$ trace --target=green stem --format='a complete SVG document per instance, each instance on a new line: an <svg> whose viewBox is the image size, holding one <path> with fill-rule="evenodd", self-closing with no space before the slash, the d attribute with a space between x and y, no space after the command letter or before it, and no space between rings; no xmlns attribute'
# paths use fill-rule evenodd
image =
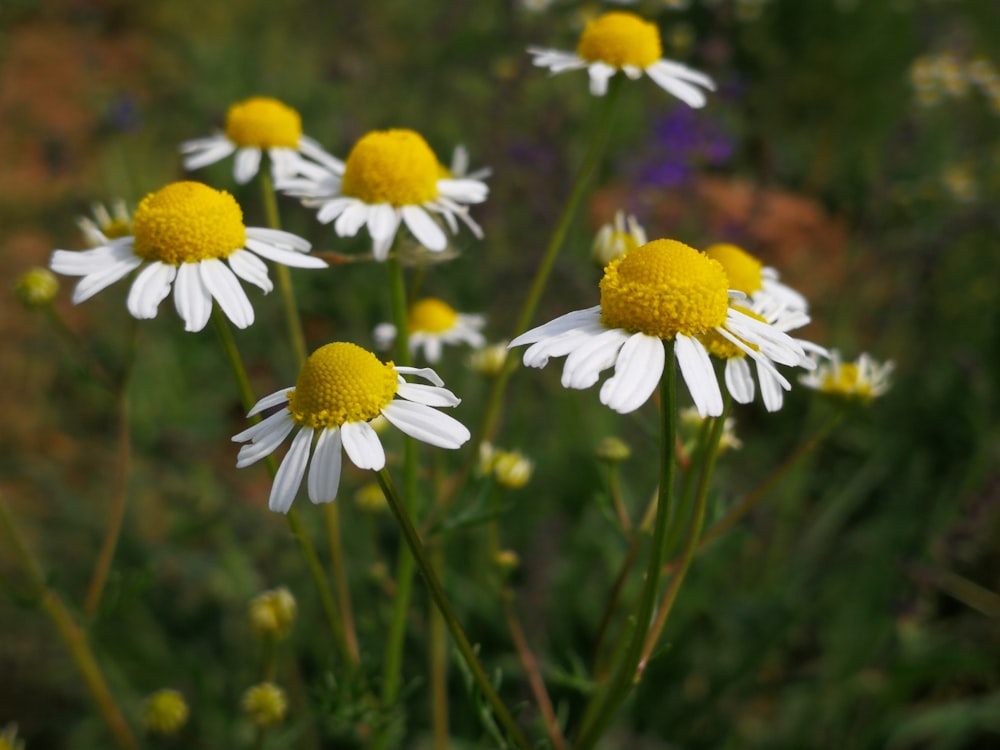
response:
<svg viewBox="0 0 1000 750"><path fill-rule="evenodd" d="M478 688L509 735L522 750L531 750L531 745L496 692L461 625L440 582L416 529L404 504L400 499L388 471L382 468L376 475L389 505L398 523L404 539L423 577L431 597L442 616L451 635Z"/></svg>
<svg viewBox="0 0 1000 750"><path fill-rule="evenodd" d="M633 630L628 647L613 672L609 683L591 700L573 746L576 750L587 750L596 744L630 691L636 677L636 671L642 652L657 596L660 573L664 558L668 524L672 509L675 468L676 400L675 394L676 368L674 360L674 340L664 340L665 368L660 384L661 429L659 490L651 550L643 586L633 619Z"/></svg>
<svg viewBox="0 0 1000 750"><path fill-rule="evenodd" d="M449 746L448 656L446 646L446 623L440 611L436 608L432 608L429 618L429 659L431 690L431 708L435 750L448 750ZM442 573L444 569L444 554L439 544L431 553L431 564Z"/></svg>

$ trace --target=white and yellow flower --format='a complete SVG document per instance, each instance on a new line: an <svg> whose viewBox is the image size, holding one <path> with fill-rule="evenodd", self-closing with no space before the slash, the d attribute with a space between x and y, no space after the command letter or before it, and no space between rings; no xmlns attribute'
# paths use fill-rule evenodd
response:
<svg viewBox="0 0 1000 750"><path fill-rule="evenodd" d="M324 150L316 141L303 134L300 115L296 110L271 97L253 97L232 105L227 112L224 130L211 136L187 141L180 146L184 169L193 171L218 162L235 153L234 178L238 184L247 184L258 173L263 154L267 152L271 165L272 176L275 181L296 175L301 154L315 159Z"/></svg>
<svg viewBox="0 0 1000 750"><path fill-rule="evenodd" d="M132 234L108 240L104 245L85 251L55 250L49 268L60 274L82 277L71 296L75 305L81 303L141 267L127 297L127 309L137 319L154 319L161 302L173 291L175 306L188 331L202 331L211 314L213 299L236 327L245 328L254 322L254 309L238 280L249 282L267 293L273 288L264 259L288 266L307 268L325 268L327 262L307 254L311 243L293 234L273 229L245 227L240 207L230 194L196 182L174 182L142 199L132 219Z"/></svg>
<svg viewBox="0 0 1000 750"><path fill-rule="evenodd" d="M111 240L132 234L132 220L124 200L115 198L110 212L102 203L96 202L92 204L91 209L93 217L77 217L77 224L86 241L87 246L92 248L106 245Z"/></svg>
<svg viewBox="0 0 1000 750"><path fill-rule="evenodd" d="M715 84L709 76L677 62L662 58L662 45L659 29L655 24L629 12L612 11L588 21L580 36L575 52L533 47L527 50L534 58L534 65L547 68L554 74L585 68L589 75L591 94L602 97L607 91L609 79L620 71L633 81L646 74L660 87L693 108L703 107L707 99L702 89L715 90Z"/></svg>
<svg viewBox="0 0 1000 750"><path fill-rule="evenodd" d="M648 240L646 233L634 215L618 210L615 214L613 222L602 225L595 236L592 248L592 258L602 268L613 259L620 257L630 250L645 244Z"/></svg>
<svg viewBox="0 0 1000 750"><path fill-rule="evenodd" d="M385 452L371 421L380 415L410 437L441 448L457 449L471 437L466 426L432 407L455 407L461 400L443 386L443 380L431 369L396 366L381 362L374 354L353 344L339 342L325 345L314 352L302 367L295 387L282 389L259 400L247 416L278 408L274 413L231 439L245 444L238 453L237 467L244 468L271 454L293 431L298 430L275 476L269 498L270 510L285 513L289 510L308 467L307 492L312 503L326 503L336 499L341 472L343 450L354 465L362 469L381 470L385 464ZM408 383L403 376L412 375L425 379L432 385Z"/></svg>
<svg viewBox="0 0 1000 750"><path fill-rule="evenodd" d="M791 287L781 282L779 272L772 267L766 266L757 258L742 248L730 243L716 243L705 249L705 254L721 264L730 280L730 287L744 294L756 303L760 302L770 307L775 306L784 307L791 311L807 311L809 306L808 300L800 293Z"/></svg>
<svg viewBox="0 0 1000 750"><path fill-rule="evenodd" d="M866 353L862 353L856 361L844 362L839 351L833 349L828 362L820 363L815 370L800 377L799 381L804 385L829 395L848 400L868 402L885 394L891 386L891 376L896 364L891 360L879 363Z"/></svg>
<svg viewBox="0 0 1000 750"><path fill-rule="evenodd" d="M412 305L408 312L408 343L411 352L415 354L422 352L427 361L433 364L439 361L444 345L454 345L467 344L475 348L481 348L485 343L485 338L480 331L486 322L483 315L460 313L439 298L423 298ZM390 323L381 323L374 329L374 336L377 346L382 349L391 348L396 336L396 327Z"/></svg>
<svg viewBox="0 0 1000 750"><path fill-rule="evenodd" d="M609 263L600 284L601 305L569 313L513 339L510 346L530 344L523 357L524 365L543 368L550 357L567 356L561 381L565 388L583 389L594 385L603 371L614 365L616 373L600 388L600 401L621 414L638 409L656 389L666 364L663 340L673 340L675 359L697 409L702 416L719 416L723 410L722 396L709 354L699 338L713 331L758 361L798 366L807 358L801 346L787 335L767 323L740 312L729 304L730 297L743 298L740 292L730 292L727 276L719 263L679 241L654 240Z"/></svg>
<svg viewBox="0 0 1000 750"><path fill-rule="evenodd" d="M316 208L320 223L332 223L338 236L354 236L365 225L373 241L373 255L378 262L386 259L400 225L404 223L418 242L432 252L442 252L448 245L447 235L434 217L440 217L452 233L457 233L459 219L478 237L482 239L482 230L469 214L468 206L486 201L488 186L478 178L452 176L451 172L442 166L422 136L412 130L391 129L369 132L354 145L344 163L328 155L313 162L302 160L298 165L299 177L279 181L278 189L302 199L305 205Z"/></svg>

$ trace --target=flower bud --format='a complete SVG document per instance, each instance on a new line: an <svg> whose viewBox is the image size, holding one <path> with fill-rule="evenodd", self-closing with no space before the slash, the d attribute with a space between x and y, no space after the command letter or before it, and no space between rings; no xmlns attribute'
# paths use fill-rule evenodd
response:
<svg viewBox="0 0 1000 750"><path fill-rule="evenodd" d="M177 733L185 724L189 715L189 710L183 696L179 691L171 689L161 689L148 697L145 702L143 718L143 723L149 733L167 736Z"/></svg>
<svg viewBox="0 0 1000 750"><path fill-rule="evenodd" d="M59 289L59 283L57 277L46 268L37 267L31 269L20 276L15 284L15 293L21 304L30 309L35 308L40 308L50 305L57 296Z"/></svg>
<svg viewBox="0 0 1000 750"><path fill-rule="evenodd" d="M288 635L294 622L297 610L296 602L290 591L285 587L281 587L263 592L249 602L249 616L251 628L257 636L281 639Z"/></svg>
<svg viewBox="0 0 1000 750"><path fill-rule="evenodd" d="M274 683L264 682L249 688L244 694L242 701L242 708L245 715L258 727L262 728L277 725L283 721L287 713L287 700L284 691Z"/></svg>

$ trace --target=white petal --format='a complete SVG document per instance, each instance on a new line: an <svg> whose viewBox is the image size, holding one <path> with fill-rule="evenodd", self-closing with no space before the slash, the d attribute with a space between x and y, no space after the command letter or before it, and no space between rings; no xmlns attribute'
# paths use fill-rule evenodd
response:
<svg viewBox="0 0 1000 750"><path fill-rule="evenodd" d="M424 351L427 361L432 364L436 364L440 359L442 352L442 342L440 336L431 335L422 338L424 345ZM420 341L411 336L410 341L411 349L416 351L416 345Z"/></svg>
<svg viewBox="0 0 1000 750"><path fill-rule="evenodd" d="M234 274L223 262L217 259L202 260L198 265L204 285L219 304L222 310L235 326L241 329L249 327L254 321L254 312L248 297Z"/></svg>
<svg viewBox="0 0 1000 750"><path fill-rule="evenodd" d="M736 402L742 404L747 404L753 401L755 390L754 382L749 365L744 357L732 357L727 360L725 367L725 380L728 391Z"/></svg>
<svg viewBox="0 0 1000 750"><path fill-rule="evenodd" d="M177 270L175 266L158 262L152 262L135 278L127 298L127 307L130 313L137 319L151 319L156 316L159 305L170 292L171 284L176 276Z"/></svg>
<svg viewBox="0 0 1000 750"><path fill-rule="evenodd" d="M261 259L248 250L240 249L230 254L226 259L232 271L240 278L258 287L266 294L273 290L273 285L269 278L267 266Z"/></svg>
<svg viewBox="0 0 1000 750"><path fill-rule="evenodd" d="M401 210L402 218L419 243L431 251L437 252L445 249L447 245L447 237L440 227L423 208L415 206L403 206Z"/></svg>
<svg viewBox="0 0 1000 750"><path fill-rule="evenodd" d="M299 150L302 154L323 164L327 169L336 174L343 174L345 167L344 162L325 151L317 141L306 135L301 135L299 141L298 146Z"/></svg>
<svg viewBox="0 0 1000 750"><path fill-rule="evenodd" d="M374 241L383 241L394 236L400 222L400 214L394 207L388 204L380 204L372 206L368 214L367 224L369 233Z"/></svg>
<svg viewBox="0 0 1000 750"><path fill-rule="evenodd" d="M420 377L437 386L443 386L444 382L442 378L431 368L421 368L401 366L395 366L394 368L397 373L404 375L413 375Z"/></svg>
<svg viewBox="0 0 1000 750"><path fill-rule="evenodd" d="M781 407L783 403L783 385L773 376L773 371L762 368L758 365L757 373L760 384L760 388L763 402L768 412L773 412L778 411Z"/></svg>
<svg viewBox="0 0 1000 750"><path fill-rule="evenodd" d="M198 139L204 142L204 146L188 149L189 154L182 159L184 170L193 171L225 159L237 149L236 145L223 136L219 136L213 143L209 144L210 139ZM188 142L192 144L197 142Z"/></svg>
<svg viewBox="0 0 1000 750"><path fill-rule="evenodd" d="M659 338L640 333L631 336L621 348L615 368L615 375L606 381L600 391L600 401L619 413L628 413L638 408L648 400L659 383L663 373L665 354L663 343Z"/></svg>
<svg viewBox="0 0 1000 750"><path fill-rule="evenodd" d="M302 427L295 437L274 478L269 499L269 509L275 512L287 513L291 506L299 487L308 462L314 429L306 427Z"/></svg>
<svg viewBox="0 0 1000 750"><path fill-rule="evenodd" d="M376 262L383 262L387 259L394 240L394 236L380 240L373 240L372 251L373 257Z"/></svg>
<svg viewBox="0 0 1000 750"><path fill-rule="evenodd" d="M317 212L317 220L321 223L326 224L336 219L349 207L359 202L356 198L350 197L338 197L323 203Z"/></svg>
<svg viewBox="0 0 1000 750"><path fill-rule="evenodd" d="M465 179L440 179L437 183L438 190L441 195L453 201L466 204L482 203L487 199L489 192L489 187L486 183L479 180Z"/></svg>
<svg viewBox="0 0 1000 750"><path fill-rule="evenodd" d="M237 151L234 163L234 178L237 183L241 185L248 183L258 172L262 154L261 149L254 147L242 147Z"/></svg>
<svg viewBox="0 0 1000 750"><path fill-rule="evenodd" d="M133 259L140 264L143 260L134 254L132 237L128 237L127 241L123 240L112 241L105 245L84 251L71 251L58 249L54 251L50 260L49 268L56 273L72 276L85 276L104 271L112 266Z"/></svg>
<svg viewBox="0 0 1000 750"><path fill-rule="evenodd" d="M586 345L590 339L599 336L608 330L599 321L589 324L585 327L576 328L546 339L541 340L530 346L523 355L523 362L526 366L540 368L546 365L550 357L559 357L567 355L577 349Z"/></svg>
<svg viewBox="0 0 1000 750"><path fill-rule="evenodd" d="M309 499L314 503L326 503L334 500L337 496L342 464L342 446L339 428L326 428L321 431L314 451L307 481Z"/></svg>
<svg viewBox="0 0 1000 750"><path fill-rule="evenodd" d="M199 331L203 329L209 320L212 308L212 298L210 293L203 283L197 263L182 263L178 269L177 278L174 287L174 305L179 315L185 323L185 331Z"/></svg>
<svg viewBox="0 0 1000 750"><path fill-rule="evenodd" d="M461 403L461 399L449 390L441 387L404 382L398 385L397 395L407 400L435 407L454 407Z"/></svg>
<svg viewBox="0 0 1000 750"><path fill-rule="evenodd" d="M457 420L430 407L422 404L399 400L394 400L381 410L386 419L403 432L411 437L434 446L449 449L457 449L470 438L470 431Z"/></svg>
<svg viewBox="0 0 1000 750"><path fill-rule="evenodd" d="M602 62L591 63L588 69L590 84L590 93L595 96L603 96L607 93L609 79L617 72L616 68Z"/></svg>
<svg viewBox="0 0 1000 750"><path fill-rule="evenodd" d="M370 208L368 205L359 201L354 201L346 207L338 217L334 225L334 229L338 236L355 236L360 228L365 225Z"/></svg>
<svg viewBox="0 0 1000 750"><path fill-rule="evenodd" d="M248 439L253 441L241 447L237 457L237 468L244 468L271 454L285 439L296 425L287 409L282 409L257 424L233 437L233 441L243 442Z"/></svg>
<svg viewBox="0 0 1000 750"><path fill-rule="evenodd" d="M344 449L350 459L357 467L362 469L381 470L385 464L385 453L377 434L368 422L347 422L341 426L341 435Z"/></svg>
<svg viewBox="0 0 1000 750"><path fill-rule="evenodd" d="M292 393L295 391L295 387L286 387L270 394L260 399L247 414L248 417L252 416L276 405L288 402Z"/></svg>
<svg viewBox="0 0 1000 750"><path fill-rule="evenodd" d="M561 380L563 387L574 389L584 389L593 386L597 381L601 372L615 364L621 349L631 335L621 329L606 329L601 333L588 339L568 354L564 367Z"/></svg>
<svg viewBox="0 0 1000 750"><path fill-rule="evenodd" d="M662 89L694 108L701 108L706 104L707 99L703 91L692 84L677 77L671 69L663 66L663 60L649 66L645 69L650 78Z"/></svg>
<svg viewBox="0 0 1000 750"><path fill-rule="evenodd" d="M508 345L508 349L525 344L529 344L578 328L600 321L601 309L599 305L593 307L568 313L552 320L547 323L532 329L514 338Z"/></svg>
<svg viewBox="0 0 1000 750"><path fill-rule="evenodd" d="M722 396L710 358L702 344L693 338L678 334L675 339L675 358L699 415L703 418L710 416L721 416L723 409Z"/></svg>
<svg viewBox="0 0 1000 750"><path fill-rule="evenodd" d="M246 249L260 256L277 263L291 267L310 268L324 268L329 265L323 259L297 251L278 247L252 237L248 235L246 242Z"/></svg>

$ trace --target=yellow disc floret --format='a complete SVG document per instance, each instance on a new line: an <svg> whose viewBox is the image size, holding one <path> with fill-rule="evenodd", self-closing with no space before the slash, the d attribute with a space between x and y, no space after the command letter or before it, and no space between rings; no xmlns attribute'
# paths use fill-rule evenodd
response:
<svg viewBox="0 0 1000 750"><path fill-rule="evenodd" d="M713 245L704 251L707 256L721 263L730 281L730 288L751 295L758 291L762 288L762 271L763 265L757 258L735 245L722 243Z"/></svg>
<svg viewBox="0 0 1000 750"><path fill-rule="evenodd" d="M746 356L746 352L721 335L716 330L710 330L698 338L711 354L721 359L728 359ZM749 317L761 322L768 323L765 318L742 306L733 305L733 309ZM758 350L759 346L743 341L744 345L749 349Z"/></svg>
<svg viewBox="0 0 1000 750"><path fill-rule="evenodd" d="M411 332L434 333L440 333L451 329L457 321L458 313L444 302L436 298L426 298L416 302L409 310L409 324Z"/></svg>
<svg viewBox="0 0 1000 750"><path fill-rule="evenodd" d="M346 160L342 186L343 193L371 204L389 204L395 206L420 205L438 197L437 182L440 177L440 164L424 138L412 130L402 129L369 132L353 146Z"/></svg>
<svg viewBox="0 0 1000 750"><path fill-rule="evenodd" d="M136 255L145 259L176 265L215 258L223 259L246 245L246 232L240 207L230 193L215 190L198 182L176 182L146 196L140 203L133 218L134 250Z"/></svg>
<svg viewBox="0 0 1000 750"><path fill-rule="evenodd" d="M634 66L643 69L656 62L662 57L662 50L660 34L656 25L634 14L626 12L608 12L588 22L581 35L576 52L579 57L588 62L603 62L614 67Z"/></svg>
<svg viewBox="0 0 1000 750"><path fill-rule="evenodd" d="M301 118L298 112L279 101L268 97L254 97L232 105L226 115L225 134L231 141L241 147L254 147L264 149L279 147L297 149L302 133Z"/></svg>
<svg viewBox="0 0 1000 750"><path fill-rule="evenodd" d="M372 353L354 344L338 342L325 345L314 352L302 367L288 407L295 422L315 429L338 427L347 422L369 421L379 415L382 408L392 401L398 387L398 377L391 362L383 363Z"/></svg>
<svg viewBox="0 0 1000 750"><path fill-rule="evenodd" d="M663 339L672 339L678 334L696 336L724 323L728 305L728 281L720 264L681 242L670 240L655 240L639 247L607 265L600 285L601 293L602 321L608 327L643 333Z"/></svg>

